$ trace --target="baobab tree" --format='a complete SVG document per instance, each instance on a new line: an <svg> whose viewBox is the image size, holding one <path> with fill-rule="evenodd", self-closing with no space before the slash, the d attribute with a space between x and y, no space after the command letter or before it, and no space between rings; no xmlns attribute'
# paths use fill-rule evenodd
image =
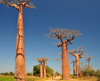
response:
<svg viewBox="0 0 100 81"><path fill-rule="evenodd" d="M46 63L49 59L45 57L42 57L42 61L44 64L44 78L46 78L46 69L45 65Z"/></svg>
<svg viewBox="0 0 100 81"><path fill-rule="evenodd" d="M77 50L76 49L69 50L69 52L72 55L76 57L76 77L80 76L80 58L83 58L85 55L87 55L87 53L84 54L83 53L85 50L82 50L82 46L80 46ZM77 52L78 52L78 53ZM77 54L76 53L77 53Z"/></svg>
<svg viewBox="0 0 100 81"><path fill-rule="evenodd" d="M17 27L17 34L16 49L16 55L15 70L15 76L14 74L15 81L26 81L26 75L25 60L24 45L24 40L23 25L23 8L25 7L30 8L34 8L35 9L36 8L33 3L32 3L28 0L11 0L11 2L9 2L6 0L0 0L0 3L4 3L6 5L11 7L15 7L18 11L19 13Z"/></svg>
<svg viewBox="0 0 100 81"><path fill-rule="evenodd" d="M40 75L41 79L43 76L43 72L42 68L43 70L42 65L42 61L43 63L42 57L40 58L36 58L36 59L40 64Z"/></svg>
<svg viewBox="0 0 100 81"><path fill-rule="evenodd" d="M91 65L90 61L93 56L87 56L86 58L86 62L89 61L89 70L91 70Z"/></svg>
<svg viewBox="0 0 100 81"><path fill-rule="evenodd" d="M80 31L76 30L78 31L74 30L61 29L55 28L57 29L49 28L50 29L50 33L48 34L44 34L47 36L50 38L50 37L56 39L60 39L61 41L61 43L56 43L57 46L60 47L62 46L62 79L65 80L69 80L70 79L69 70L68 56L68 52L67 45L70 44L68 43L73 44L71 41L75 39L73 38L79 35L81 35L81 33L77 33ZM64 40L65 39L67 40Z"/></svg>
<svg viewBox="0 0 100 81"><path fill-rule="evenodd" d="M73 63L73 77L75 77L75 66L76 60L72 60L71 63Z"/></svg>

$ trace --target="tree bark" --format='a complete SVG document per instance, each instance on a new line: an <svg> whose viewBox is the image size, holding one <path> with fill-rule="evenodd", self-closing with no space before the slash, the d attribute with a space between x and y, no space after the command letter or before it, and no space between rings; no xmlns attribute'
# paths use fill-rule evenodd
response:
<svg viewBox="0 0 100 81"><path fill-rule="evenodd" d="M66 43L62 44L62 79L65 80L69 80L70 78L69 73L69 69L68 56L68 52L66 44L64 44Z"/></svg>
<svg viewBox="0 0 100 81"><path fill-rule="evenodd" d="M79 75L79 67L80 69L79 65L80 67L79 62L79 56L77 54L76 59L76 77L80 76Z"/></svg>
<svg viewBox="0 0 100 81"><path fill-rule="evenodd" d="M73 78L75 75L75 63L73 63Z"/></svg>
<svg viewBox="0 0 100 81"><path fill-rule="evenodd" d="M46 72L45 61L44 64L44 78L46 78Z"/></svg>
<svg viewBox="0 0 100 81"><path fill-rule="evenodd" d="M26 74L25 61L24 47L24 38L23 25L23 7L21 4L20 6L18 20L17 29L17 33L16 46L16 58L15 56L16 60L15 65L15 70L14 81L27 81L26 78Z"/></svg>
<svg viewBox="0 0 100 81"><path fill-rule="evenodd" d="M42 65L42 61L40 64L40 76L42 79L43 75Z"/></svg>
<svg viewBox="0 0 100 81"><path fill-rule="evenodd" d="M90 61L89 59L89 70L91 70L91 66Z"/></svg>

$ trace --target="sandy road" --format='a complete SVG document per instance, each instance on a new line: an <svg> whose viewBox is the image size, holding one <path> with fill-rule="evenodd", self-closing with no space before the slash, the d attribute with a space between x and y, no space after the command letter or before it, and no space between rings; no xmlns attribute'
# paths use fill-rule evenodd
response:
<svg viewBox="0 0 100 81"><path fill-rule="evenodd" d="M61 76L56 76L55 78L54 76L52 80L52 78L48 80L44 80L47 81L59 81L61 78Z"/></svg>

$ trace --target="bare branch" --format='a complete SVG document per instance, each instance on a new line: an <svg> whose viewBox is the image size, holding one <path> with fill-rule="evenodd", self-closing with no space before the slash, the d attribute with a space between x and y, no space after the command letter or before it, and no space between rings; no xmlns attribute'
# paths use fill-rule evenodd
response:
<svg viewBox="0 0 100 81"><path fill-rule="evenodd" d="M66 48L68 44L69 46L69 43L67 43L66 46Z"/></svg>
<svg viewBox="0 0 100 81"><path fill-rule="evenodd" d="M86 62L90 60L93 56L87 56L86 58Z"/></svg>
<svg viewBox="0 0 100 81"><path fill-rule="evenodd" d="M88 54L89 53L86 53L80 56L78 57L82 58Z"/></svg>
<svg viewBox="0 0 100 81"><path fill-rule="evenodd" d="M74 44L71 42L69 42L75 38L73 37L79 36L77 35L82 35L78 33L80 31L76 30L78 31L74 30L70 30L64 29L58 29L58 26L56 29L50 28L48 29L50 29L50 33L48 34L44 34L50 38L59 39L60 39L62 43L63 43L63 42L68 44L68 41L70 44ZM68 39L64 41L63 38L64 38ZM71 36L71 38L67 38L70 36ZM59 45L58 44L58 46L59 46ZM61 45L60 44L60 46L61 46Z"/></svg>
<svg viewBox="0 0 100 81"><path fill-rule="evenodd" d="M58 47L62 46L62 43L56 42L58 43L53 43L53 44L58 46Z"/></svg>
<svg viewBox="0 0 100 81"><path fill-rule="evenodd" d="M36 8L33 3L28 0L19 0L19 3L18 0L12 0L10 3L6 0L0 0L0 3L3 3L7 5L8 6L14 7L18 10L19 10L19 6L17 5L23 5L25 7L32 8L36 9ZM29 6L28 4L29 2Z"/></svg>
<svg viewBox="0 0 100 81"><path fill-rule="evenodd" d="M63 45L61 44L56 45L59 47L60 47Z"/></svg>
<svg viewBox="0 0 100 81"><path fill-rule="evenodd" d="M36 8L33 3L30 3L30 5L25 4L24 7L32 8L36 9Z"/></svg>
<svg viewBox="0 0 100 81"><path fill-rule="evenodd" d="M57 54L60 55L62 56L62 53Z"/></svg>
<svg viewBox="0 0 100 81"><path fill-rule="evenodd" d="M52 43L55 45L57 45L57 43Z"/></svg>
<svg viewBox="0 0 100 81"><path fill-rule="evenodd" d="M52 59L54 60L61 61L61 59L55 58L56 59Z"/></svg>
<svg viewBox="0 0 100 81"><path fill-rule="evenodd" d="M75 56L75 53L78 52L78 54L76 54L80 57L78 58L83 58L84 56L88 54L88 53L83 54L83 52L86 50L82 50L82 46L81 46L77 48L79 49L78 50L76 49L69 50L69 52L70 54Z"/></svg>
<svg viewBox="0 0 100 81"><path fill-rule="evenodd" d="M71 60L71 63L76 63L76 60Z"/></svg>
<svg viewBox="0 0 100 81"><path fill-rule="evenodd" d="M7 0L0 0L0 3L3 3L8 6L15 7L17 10L19 10L19 6L17 6L15 3L16 3L16 1L12 1L10 3L9 2L7 2ZM12 4L11 4L12 3Z"/></svg>
<svg viewBox="0 0 100 81"><path fill-rule="evenodd" d="M49 60L48 58L44 57L42 57L42 62L44 63Z"/></svg>
<svg viewBox="0 0 100 81"><path fill-rule="evenodd" d="M68 51L71 55L76 56L76 54L74 54L78 51L75 49L70 50Z"/></svg>
<svg viewBox="0 0 100 81"><path fill-rule="evenodd" d="M36 58L37 61L41 63L42 61L44 63L45 62L49 60L50 59L45 58L47 57L42 57L40 58Z"/></svg>

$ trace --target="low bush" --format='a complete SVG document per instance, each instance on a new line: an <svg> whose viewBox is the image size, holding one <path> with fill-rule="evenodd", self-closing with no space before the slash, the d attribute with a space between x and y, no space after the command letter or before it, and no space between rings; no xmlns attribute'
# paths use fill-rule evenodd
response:
<svg viewBox="0 0 100 81"><path fill-rule="evenodd" d="M95 76L96 74L97 73L93 70L84 70L83 72L82 70L82 75L85 76Z"/></svg>
<svg viewBox="0 0 100 81"><path fill-rule="evenodd" d="M32 76L33 74L28 72L27 74L28 76Z"/></svg>

